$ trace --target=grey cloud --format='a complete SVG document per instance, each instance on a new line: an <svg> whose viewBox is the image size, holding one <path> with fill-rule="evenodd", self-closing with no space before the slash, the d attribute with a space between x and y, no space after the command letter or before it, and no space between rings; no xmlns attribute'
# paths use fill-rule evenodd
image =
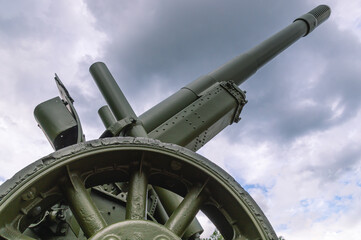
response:
<svg viewBox="0 0 361 240"><path fill-rule="evenodd" d="M313 131L320 131L342 123L354 117L360 107L361 99L361 82L359 78L361 74L359 55L361 55L361 50L359 42L353 34L337 30L337 26L327 23L322 30L318 29L309 35L309 39L301 39L299 43L287 50L290 54L283 54L263 70L256 74L256 76L241 87L247 90L249 102L246 106L243 113L244 119L241 123L244 128L252 129L253 136L257 138L270 139L278 139L284 141L289 141ZM299 106L300 101L310 101L314 103L309 106ZM340 101L335 109L331 109L332 102ZM335 111L343 112L338 117L334 117ZM314 72L319 72L318 76L310 75Z"/></svg>
<svg viewBox="0 0 361 240"><path fill-rule="evenodd" d="M350 174L357 171L358 164L361 160L361 147L357 144L352 143L344 147L340 147L339 149L332 149L332 156L328 153L324 153L324 156L316 162L311 164L311 165L299 170L299 172L306 171L310 171L315 179L320 179L321 184L327 184L327 183L339 181L339 179ZM342 136L340 136L340 142L344 141L343 140Z"/></svg>
<svg viewBox="0 0 361 240"><path fill-rule="evenodd" d="M292 17L296 17L299 12L294 15L289 12L275 12L280 3L260 2L252 2L252 3L232 1L227 2L205 1L157 2L150 4L144 1L134 3L143 6L143 11L137 12L138 15L127 22L126 12L131 6L124 6L120 3L114 5L102 6L90 2L89 7L98 20L98 28L103 30L113 37L110 44L106 47L106 54L104 58L117 75L127 80L132 79L131 83L127 83L130 91L134 91L140 83L147 85L147 81L151 75L160 75L165 86L179 88L188 82L212 70L248 48L253 46L254 42L262 40L262 37L266 36L292 21ZM105 13L119 11L118 15L108 14L117 17L111 18ZM298 7L292 4L293 11L297 12ZM281 20L281 17L286 15L286 21Z"/></svg>
<svg viewBox="0 0 361 240"><path fill-rule="evenodd" d="M140 88L144 89L151 88L149 79L155 75L166 90L170 88L174 91L203 74L210 72L235 56L249 49L292 22L292 20L307 11L312 7L300 3L262 2L245 2L231 1L227 2L209 1L156 2L149 3L144 1L128 2L119 2L115 1L110 4L103 4L93 1L86 4L97 20L96 25L99 30L105 32L110 38L109 44L104 46L105 54L101 60L106 62L125 94L130 97L130 102L141 101ZM265 70L256 76L265 79L267 83L261 82L250 89L250 92L258 92L269 84L274 87L266 89L263 97L268 101L255 100L261 104L254 106L250 104L246 107L249 120L259 117L251 114L259 108L265 108L269 105L279 104L284 98L275 101L275 97L282 96L272 91L276 86L287 92L286 85L280 80L276 81L285 69ZM277 126L277 119L273 114L271 122ZM278 11L282 3L287 11ZM137 16L129 14L133 10ZM274 109L270 105L269 110ZM288 129L293 130L292 125ZM251 97L251 102L255 99Z"/></svg>
<svg viewBox="0 0 361 240"><path fill-rule="evenodd" d="M201 75L211 71L230 59L252 47L289 24L295 18L313 8L304 1L189 1L89 1L85 3L93 15L96 29L109 38L102 47L100 56L85 56L74 59L73 52L81 48L76 41L83 25L77 25L71 12L71 4L60 2L28 5L18 15L0 9L0 45L5 49L11 48L18 59L12 59L11 65L7 59L5 69L12 68L12 73L17 78L4 80L14 83L17 101L27 104L25 109L58 93L52 79L53 72L57 72L70 91L83 124L91 128L103 128L95 111L105 103L91 79L88 69L92 62L100 60L105 61L133 106L143 104L144 98L141 94L156 95L152 90L156 80L164 92L174 91ZM250 173L259 169L260 181L251 184L262 184L265 178L268 184L274 175L283 171L288 173L296 166L295 172L310 171L314 182L321 181L330 183L356 170L360 161L361 151L358 146L351 143L332 150L328 156L323 148L316 151L321 157L308 162L293 164L300 157L302 148L298 151L285 150L296 140L311 133L329 130L354 118L360 107L360 45L358 39L349 32L339 30L334 21L327 21L324 25L294 45L264 67L240 88L247 90L249 102L243 110L241 122L228 128L224 131L228 143L237 142L238 149L230 149L225 164L230 169L238 169L232 165L236 161L239 168L244 167L235 154L244 147L251 154L242 161L252 161L252 145L270 142L273 149L253 155L257 157L266 157L270 168L260 172L259 166L248 166ZM339 99L336 110L344 109L336 118L331 104ZM24 139L24 130L20 126L15 129L21 134L14 142ZM72 69L77 78L70 80L67 76L66 69ZM43 148L44 144L34 143L30 148ZM265 201L277 202L270 194ZM13 152L14 159L24 159ZM31 142L35 138L31 138L33 131L27 134ZM233 174L246 183L239 175L239 171ZM303 183L295 182L305 188L310 188ZM275 215L282 211L286 212L283 205ZM2 98L13 103L7 95ZM43 51L50 43L49 52ZM13 115L11 119L17 119L19 115ZM90 92L84 92L85 85ZM277 182L282 179L277 175ZM89 37L88 42L95 40ZM280 169L281 163L285 170ZM274 156L267 157L274 152ZM328 191L324 188L319 191Z"/></svg>

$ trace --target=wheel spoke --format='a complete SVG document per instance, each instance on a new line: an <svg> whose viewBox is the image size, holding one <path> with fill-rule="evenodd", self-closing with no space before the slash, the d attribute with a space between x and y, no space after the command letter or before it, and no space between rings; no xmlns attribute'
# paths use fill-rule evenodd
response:
<svg viewBox="0 0 361 240"><path fill-rule="evenodd" d="M132 172L127 199L126 210L126 219L130 219L134 220L145 219L146 215L147 194L148 186L148 177L146 173L143 168L142 164L140 164L139 169Z"/></svg>
<svg viewBox="0 0 361 240"><path fill-rule="evenodd" d="M199 185L193 187L187 194L179 206L175 209L173 213L165 224L165 226L172 231L177 235L181 237L200 209L203 202L207 199L207 195L202 191L204 187Z"/></svg>
<svg viewBox="0 0 361 240"><path fill-rule="evenodd" d="M159 223L164 224L169 218L169 217L180 204L183 200L183 198L175 193L172 192L163 188L155 186L153 186L154 189L159 198L157 209L156 213L158 218L159 216L162 221ZM203 229L199 222L198 222L196 218L194 218L190 224L188 226L182 237L189 238L189 237L194 235L195 233L203 231ZM164 217L160 216L159 211L163 211L162 210L165 211L162 216Z"/></svg>
<svg viewBox="0 0 361 240"><path fill-rule="evenodd" d="M74 174L69 174L69 179L66 180L63 186L64 193L69 205L79 224L82 229L87 237L89 237L107 226L107 225L91 198L82 181L78 175Z"/></svg>
<svg viewBox="0 0 361 240"><path fill-rule="evenodd" d="M267 219L252 198L226 173L209 161L194 153L177 146L141 138L136 139L126 138L115 138L111 139L101 139L91 142L71 147L66 151L60 151L36 162L20 172L7 184L0 185L1 200L0 211L0 238L28 240L41 238L44 232L51 238L57 238L56 227L61 227L64 219L69 225L72 231L66 232L63 238L82 237L78 225L71 222L76 220L87 238L102 239L109 236L125 234L122 238L133 239L139 237L134 235L135 231L150 237L144 237L143 239L163 238L176 239L180 238L193 239L203 230L199 227L192 228L196 213L201 209L220 230L225 239L268 239L277 237ZM90 192L87 186L101 186L113 182L123 182L120 189L105 188L100 194ZM181 197L175 193L185 193L183 184L194 183L187 191L184 200L177 201L171 196ZM144 221L148 198L152 200L150 208L149 221ZM69 215L63 200L67 200L73 216ZM127 206L124 210L126 190L129 196ZM168 191L156 186L170 186ZM58 211L59 207L65 211L62 217ZM64 168L64 164L68 165L68 172ZM46 219L47 211L52 213ZM149 183L154 185L154 193ZM147 197L147 189L151 196ZM86 183L83 176L87 176Z"/></svg>

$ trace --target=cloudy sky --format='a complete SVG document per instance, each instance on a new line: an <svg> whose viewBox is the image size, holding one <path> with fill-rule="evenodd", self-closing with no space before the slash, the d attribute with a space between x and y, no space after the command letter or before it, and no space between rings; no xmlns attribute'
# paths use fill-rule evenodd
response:
<svg viewBox="0 0 361 240"><path fill-rule="evenodd" d="M300 40L260 70L240 87L247 92L248 103L242 113L242 120L226 129L203 148L199 152L225 169L252 195L263 210L278 234L290 239L358 239L361 234L361 70L361 2L357 0L268 1L264 0L222 1L161 1L80 1L10 1L0 0L0 166L0 183L9 178L23 167L49 153L52 149L33 118L33 110L37 104L58 95L52 76L56 72L70 91L81 119L87 140L97 138L104 130L97 114L98 108L105 104L88 71L89 66L95 61L105 61L135 110L139 115L189 82L209 72L241 53L249 49L289 24L296 18L320 4L328 4L332 10L330 19L305 38Z"/></svg>

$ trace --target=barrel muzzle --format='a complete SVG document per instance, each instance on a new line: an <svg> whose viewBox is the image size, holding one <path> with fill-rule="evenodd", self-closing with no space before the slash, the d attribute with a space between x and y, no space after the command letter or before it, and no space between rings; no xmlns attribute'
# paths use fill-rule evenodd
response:
<svg viewBox="0 0 361 240"><path fill-rule="evenodd" d="M307 32L304 36L308 35L311 32L318 26L326 20L328 19L331 13L331 8L326 5L320 5L318 6L309 12L296 19L294 22L300 20L301 20L307 23L308 27L308 31Z"/></svg>

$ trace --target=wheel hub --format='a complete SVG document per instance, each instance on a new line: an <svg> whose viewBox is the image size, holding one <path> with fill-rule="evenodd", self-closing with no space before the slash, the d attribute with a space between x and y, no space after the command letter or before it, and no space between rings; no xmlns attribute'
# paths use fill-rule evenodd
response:
<svg viewBox="0 0 361 240"><path fill-rule="evenodd" d="M140 220L129 220L113 224L103 229L90 238L90 240L179 240L181 239L172 232L162 225L150 221Z"/></svg>

